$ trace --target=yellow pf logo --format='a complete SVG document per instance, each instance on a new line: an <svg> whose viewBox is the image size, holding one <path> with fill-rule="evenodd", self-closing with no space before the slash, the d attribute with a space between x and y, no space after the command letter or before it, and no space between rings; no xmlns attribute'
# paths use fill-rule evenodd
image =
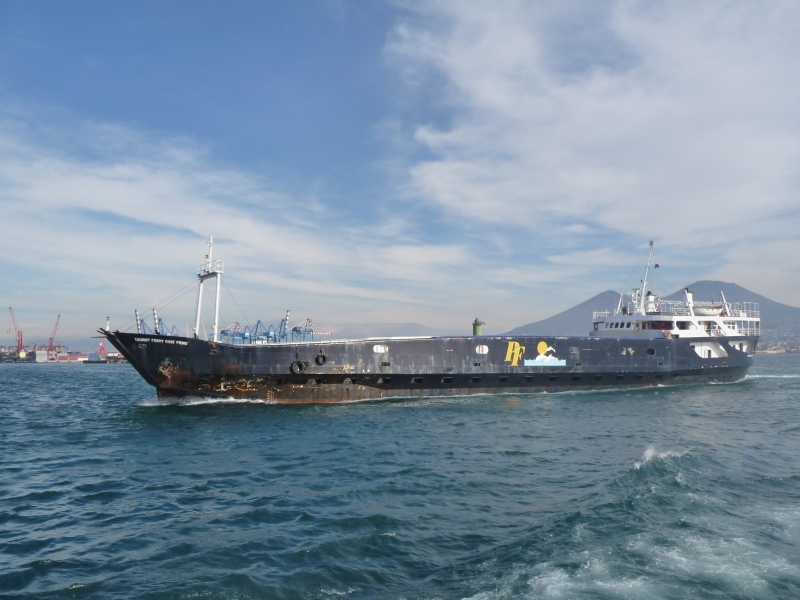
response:
<svg viewBox="0 0 800 600"><path fill-rule="evenodd" d="M517 366L520 359L523 355L525 351L525 347L521 346L519 342L508 342L508 348L506 357L505 361L511 363L511 366Z"/></svg>

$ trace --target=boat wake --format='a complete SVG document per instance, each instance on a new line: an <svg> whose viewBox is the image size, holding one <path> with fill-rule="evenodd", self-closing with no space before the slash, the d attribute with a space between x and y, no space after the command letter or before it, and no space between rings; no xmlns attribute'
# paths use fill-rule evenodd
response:
<svg viewBox="0 0 800 600"><path fill-rule="evenodd" d="M185 406L216 405L239 404L274 404L274 402L256 399L246 399L230 397L201 397L192 397L169 399L162 399L154 398L143 401L139 406L148 407Z"/></svg>

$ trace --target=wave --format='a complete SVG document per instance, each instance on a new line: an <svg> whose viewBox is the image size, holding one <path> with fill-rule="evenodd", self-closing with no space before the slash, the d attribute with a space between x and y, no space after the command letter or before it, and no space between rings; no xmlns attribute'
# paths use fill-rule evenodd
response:
<svg viewBox="0 0 800 600"><path fill-rule="evenodd" d="M678 452L669 450L661 452L657 451L653 445L647 447L642 456L641 460L634 463L634 469L639 470L643 466L654 460L670 458L678 458L687 454L687 452Z"/></svg>
<svg viewBox="0 0 800 600"><path fill-rule="evenodd" d="M779 379L793 379L800 378L800 374L780 375L755 375L749 374L745 376L745 379L763 379L761 378L772 379L774 378Z"/></svg>

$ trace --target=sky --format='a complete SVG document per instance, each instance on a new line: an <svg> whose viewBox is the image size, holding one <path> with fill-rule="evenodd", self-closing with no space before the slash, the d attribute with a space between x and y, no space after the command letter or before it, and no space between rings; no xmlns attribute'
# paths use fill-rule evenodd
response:
<svg viewBox="0 0 800 600"><path fill-rule="evenodd" d="M0 301L13 308L28 342L45 342L61 313L59 339L83 346L109 316L113 329L130 327L134 308L182 328L194 319L197 270L214 235L214 257L225 260L222 323L278 323L288 307L299 321L310 316L317 324L409 322L466 333L475 316L485 321L484 332L499 332L549 316L605 290L627 291L639 282L649 239L660 267L652 290L665 295L701 278L733 282L784 303L800 306L800 36L800 4L793 2L669 2L606 1L524 2L310 0L306 2L117 1L112 3L0 0ZM0 343L12 343L8 314Z"/></svg>

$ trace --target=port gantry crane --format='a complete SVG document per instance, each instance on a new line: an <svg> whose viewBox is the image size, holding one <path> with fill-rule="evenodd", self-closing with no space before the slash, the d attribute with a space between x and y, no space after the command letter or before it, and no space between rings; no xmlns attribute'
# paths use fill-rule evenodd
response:
<svg viewBox="0 0 800 600"><path fill-rule="evenodd" d="M48 358L55 356L56 352L56 348L55 341L58 328L60 320L60 314L58 314L52 335L49 339L47 350Z"/></svg>
<svg viewBox="0 0 800 600"><path fill-rule="evenodd" d="M23 332L18 327L14 313L13 308L9 307L10 312L15 336L17 344L17 355L19 356L24 353Z"/></svg>

